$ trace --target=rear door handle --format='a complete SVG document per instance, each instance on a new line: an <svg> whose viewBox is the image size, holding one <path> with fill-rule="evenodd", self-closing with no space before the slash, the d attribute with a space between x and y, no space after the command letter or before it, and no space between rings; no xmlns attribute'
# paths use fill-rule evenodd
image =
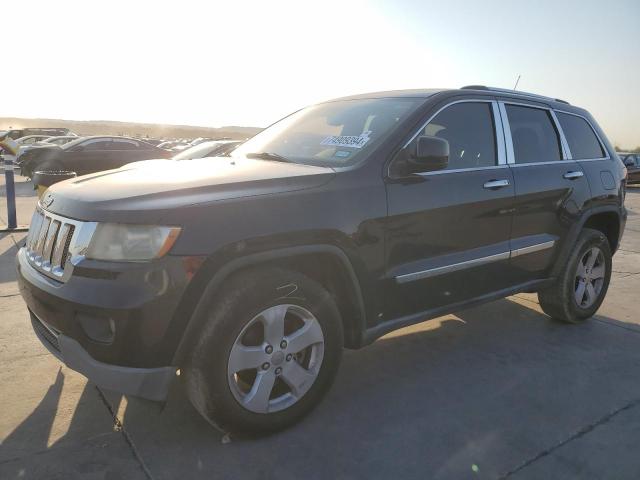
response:
<svg viewBox="0 0 640 480"><path fill-rule="evenodd" d="M580 178L584 176L584 173L581 171L570 171L566 173L563 176L564 179L574 180Z"/></svg>
<svg viewBox="0 0 640 480"><path fill-rule="evenodd" d="M491 180L485 183L484 182L483 188L488 189L499 189L510 185L510 184L509 180L505 179L500 179L502 180Z"/></svg>

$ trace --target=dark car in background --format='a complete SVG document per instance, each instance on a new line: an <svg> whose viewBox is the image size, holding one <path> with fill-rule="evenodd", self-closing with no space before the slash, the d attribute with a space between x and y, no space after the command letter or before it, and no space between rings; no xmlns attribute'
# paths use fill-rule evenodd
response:
<svg viewBox="0 0 640 480"><path fill-rule="evenodd" d="M163 149L151 145L143 141L127 137L113 136L89 136L62 145L49 148L40 148L32 149L24 153L18 160L22 175L32 177L35 171L58 171L63 170L74 171L78 176L105 170L118 168L126 164L140 160L169 158L171 153Z"/></svg>
<svg viewBox="0 0 640 480"><path fill-rule="evenodd" d="M632 153L618 152L618 155L626 167L628 173L627 184L640 184L640 153Z"/></svg>

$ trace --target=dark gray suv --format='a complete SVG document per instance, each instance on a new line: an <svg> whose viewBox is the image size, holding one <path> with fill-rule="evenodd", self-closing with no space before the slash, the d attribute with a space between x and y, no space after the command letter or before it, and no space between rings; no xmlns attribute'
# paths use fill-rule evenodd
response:
<svg viewBox="0 0 640 480"><path fill-rule="evenodd" d="M28 238L16 257L19 281L37 336L64 362L102 387L161 401L178 371L193 405L209 421L231 431L268 431L286 427L309 412L331 385L344 348L361 348L388 332L427 319L520 292L538 292L542 309L554 319L577 324L595 314L608 289L612 260L625 226L625 168L591 114L564 101L525 93L475 86L452 90L422 90L373 93L334 100L305 108L272 125L222 159L147 162L64 181L50 188L34 214Z"/></svg>

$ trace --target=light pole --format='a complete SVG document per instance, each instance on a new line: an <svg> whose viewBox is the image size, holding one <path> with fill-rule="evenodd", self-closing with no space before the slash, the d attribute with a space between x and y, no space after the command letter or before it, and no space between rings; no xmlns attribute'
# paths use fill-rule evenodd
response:
<svg viewBox="0 0 640 480"><path fill-rule="evenodd" d="M3 152L4 165L5 185L7 201L7 216L8 223L7 228L0 228L0 232L17 231L26 231L29 227L18 227L17 223L16 208L16 201L14 177L14 161L18 152L18 145L8 136L8 132L0 132L0 148Z"/></svg>

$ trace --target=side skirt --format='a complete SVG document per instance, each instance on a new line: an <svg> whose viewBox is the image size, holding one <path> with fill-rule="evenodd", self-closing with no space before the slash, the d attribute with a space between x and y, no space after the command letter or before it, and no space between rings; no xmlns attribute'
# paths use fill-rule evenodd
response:
<svg viewBox="0 0 640 480"><path fill-rule="evenodd" d="M549 286L553 283L553 279L546 279L530 281L506 289L500 290L468 300L445 306L389 320L368 329L364 332L364 337L363 346L368 345L389 332L432 319L443 315L452 313L513 295L518 293L529 292L534 292Z"/></svg>

